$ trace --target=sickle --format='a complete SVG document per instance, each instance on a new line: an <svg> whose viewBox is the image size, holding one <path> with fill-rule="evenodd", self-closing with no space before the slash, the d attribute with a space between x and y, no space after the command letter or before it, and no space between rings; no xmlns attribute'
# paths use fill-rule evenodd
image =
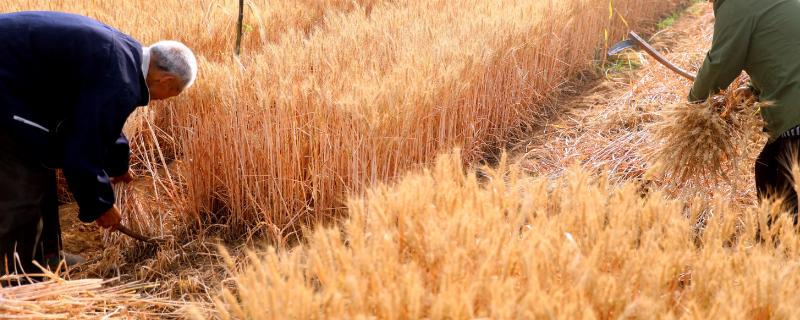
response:
<svg viewBox="0 0 800 320"><path fill-rule="evenodd" d="M115 229L119 232L139 241L145 242L153 244L157 244L156 240L152 238L147 237L135 232L121 224L120 224L115 227Z"/></svg>

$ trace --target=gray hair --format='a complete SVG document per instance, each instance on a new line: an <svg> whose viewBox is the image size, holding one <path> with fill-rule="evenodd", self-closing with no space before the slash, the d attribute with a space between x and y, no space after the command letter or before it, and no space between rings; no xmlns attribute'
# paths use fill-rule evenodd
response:
<svg viewBox="0 0 800 320"><path fill-rule="evenodd" d="M187 46L180 42L176 41L167 40L157 42L146 48L150 53L151 59L159 69L175 76L181 80L183 84L182 90L187 88L192 85L196 78L198 68L196 59L193 53Z"/></svg>

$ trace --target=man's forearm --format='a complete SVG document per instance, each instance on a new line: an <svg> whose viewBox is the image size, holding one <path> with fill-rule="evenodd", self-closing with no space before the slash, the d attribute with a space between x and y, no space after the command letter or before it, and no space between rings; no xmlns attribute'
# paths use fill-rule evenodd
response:
<svg viewBox="0 0 800 320"><path fill-rule="evenodd" d="M117 177L122 176L128 173L129 169L130 149L128 141L124 134L121 134L119 138L108 148L105 172L111 177Z"/></svg>

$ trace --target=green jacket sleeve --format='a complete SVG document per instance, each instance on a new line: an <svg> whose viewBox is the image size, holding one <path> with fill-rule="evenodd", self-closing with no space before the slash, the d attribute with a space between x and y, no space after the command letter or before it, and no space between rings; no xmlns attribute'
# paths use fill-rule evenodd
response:
<svg viewBox="0 0 800 320"><path fill-rule="evenodd" d="M727 88L741 73L745 66L753 25L753 18L738 8L735 2L728 1L725 5L721 6L716 13L716 18L712 45L699 72L688 97L690 102L704 101L711 95Z"/></svg>

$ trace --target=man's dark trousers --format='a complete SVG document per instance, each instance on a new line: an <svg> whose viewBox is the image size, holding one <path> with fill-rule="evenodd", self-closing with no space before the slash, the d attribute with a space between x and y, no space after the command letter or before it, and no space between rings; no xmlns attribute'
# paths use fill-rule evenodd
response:
<svg viewBox="0 0 800 320"><path fill-rule="evenodd" d="M10 135L0 129L0 275L11 273L41 273L31 262L36 259L41 265L46 266L45 257L53 258L58 256L60 245L60 227L58 217L58 207L55 171L45 167L38 161L32 159ZM19 257L15 260L14 251Z"/></svg>
<svg viewBox="0 0 800 320"><path fill-rule="evenodd" d="M758 157L755 164L755 179L759 200L777 197L783 198L784 208L793 216L794 224L797 225L798 219L798 196L796 192L791 171L791 166L800 160L800 137L796 136L789 137L780 137L774 141L766 145L761 153Z"/></svg>

